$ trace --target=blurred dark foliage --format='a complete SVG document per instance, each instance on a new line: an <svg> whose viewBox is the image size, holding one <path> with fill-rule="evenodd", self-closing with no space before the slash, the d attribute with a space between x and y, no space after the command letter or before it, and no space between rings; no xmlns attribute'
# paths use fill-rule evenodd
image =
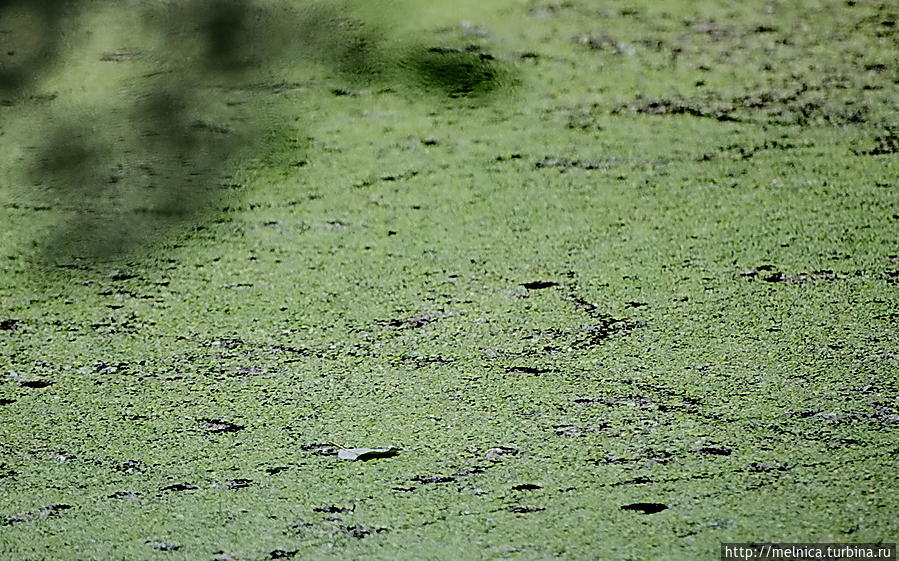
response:
<svg viewBox="0 0 899 561"><path fill-rule="evenodd" d="M68 211L43 245L51 262L114 258L131 252L158 234L205 219L226 190L240 188L228 175L239 152L256 144L267 126L258 109L223 103L222 91L245 89L254 77L313 62L329 66L338 77L358 85L397 79L415 88L455 97L483 95L497 89L505 79L493 57L478 50L419 46L390 50L385 32L351 16L336 4L311 2L298 9L296 3L259 3L247 0L189 0L182 2L141 4L141 8L144 27L165 38L165 53L158 71L146 74L137 89L113 94L130 96L124 110L106 111L87 108L81 113L55 116L32 151L29 180L50 206ZM84 30L78 29L79 15L104 4L87 0L0 0L0 97L7 106L35 96L41 79L58 67ZM126 62L142 54L126 50L105 54L102 60ZM209 107L227 105L230 112L214 112Z"/></svg>
<svg viewBox="0 0 899 561"><path fill-rule="evenodd" d="M70 7L77 7L78 1L68 2L64 0L0 0L0 46L4 47L0 55L0 93L16 92L28 86L54 63L61 49L63 35L61 31L62 19ZM6 29L2 15L14 10L25 11L39 22L38 36L28 38L28 48L23 51L17 51L13 39L5 36L15 34L15 29Z"/></svg>

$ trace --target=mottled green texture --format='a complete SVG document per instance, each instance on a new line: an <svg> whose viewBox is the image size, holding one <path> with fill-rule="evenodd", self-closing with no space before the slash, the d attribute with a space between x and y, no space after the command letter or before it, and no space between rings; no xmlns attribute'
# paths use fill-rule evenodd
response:
<svg viewBox="0 0 899 561"><path fill-rule="evenodd" d="M33 84L16 84L0 94L0 162L0 550L3 561L355 559L391 560L716 559L720 541L895 541L899 529L897 492L897 175L897 9L892 2L568 2L400 3L328 10L263 3L273 42L292 36L286 23L308 22L301 46L257 44L264 64L245 67L239 52L217 51L209 71L189 31L190 14L135 11L84 1L61 58ZM395 457L346 462L333 455L338 448L401 448ZM650 515L621 506L658 502L668 508ZM169 127L150 139L134 132L159 121ZM175 98L184 115L157 109ZM159 39L157 23L178 39Z"/></svg>

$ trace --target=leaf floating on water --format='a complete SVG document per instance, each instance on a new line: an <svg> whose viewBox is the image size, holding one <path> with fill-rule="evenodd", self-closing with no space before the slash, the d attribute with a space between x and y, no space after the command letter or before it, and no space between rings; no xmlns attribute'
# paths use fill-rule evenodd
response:
<svg viewBox="0 0 899 561"><path fill-rule="evenodd" d="M509 446L496 446L486 450L485 459L494 462L501 462L507 459L511 456L517 455L519 452L516 448Z"/></svg>
<svg viewBox="0 0 899 561"><path fill-rule="evenodd" d="M338 450L337 454L340 459L351 461L365 461L373 459L390 457L395 456L399 453L399 448L392 447L386 448L360 448L342 449Z"/></svg>

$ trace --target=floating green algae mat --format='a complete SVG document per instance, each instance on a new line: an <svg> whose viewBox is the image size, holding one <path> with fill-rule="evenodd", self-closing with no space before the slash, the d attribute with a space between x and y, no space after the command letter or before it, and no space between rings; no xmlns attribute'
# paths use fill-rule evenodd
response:
<svg viewBox="0 0 899 561"><path fill-rule="evenodd" d="M0 560L382 560L716 559L722 542L890 542L899 534L896 486L899 416L897 192L899 12L893 2L676 2L524 1L350 4L287 2L45 2L0 2L0 447Z"/></svg>

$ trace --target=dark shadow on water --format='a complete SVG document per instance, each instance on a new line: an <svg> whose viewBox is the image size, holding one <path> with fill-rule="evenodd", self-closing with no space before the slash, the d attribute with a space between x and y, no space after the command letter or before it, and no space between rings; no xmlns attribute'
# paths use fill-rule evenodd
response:
<svg viewBox="0 0 899 561"><path fill-rule="evenodd" d="M476 96L491 93L504 86L508 86L512 79L510 73L502 68L492 55L470 47L465 49L445 47L432 47L428 48L417 48L411 51L405 62L410 69L413 79L427 89L439 91L453 97Z"/></svg>
<svg viewBox="0 0 899 561"><path fill-rule="evenodd" d="M33 126L34 149L29 152L26 177L37 203L61 212L62 217L39 243L45 263L100 262L134 256L151 242L209 219L241 185L232 176L244 155L264 147L257 141L277 126L278 108L259 96L258 84L271 83L285 67L293 70L314 64L329 68L336 79L354 84L388 86L440 96L485 98L512 83L508 69L478 48L433 47L406 43L398 48L383 28L351 17L352 11L332 3L285 4L229 0L193 0L175 3L145 3L125 9L143 9L141 31L159 38L164 47L148 54L125 44L121 50L103 55L104 64L138 65L124 85L74 109L61 104ZM9 107L41 94L41 79L51 76L70 48L78 48L79 38L96 31L79 28L87 11L103 4L71 0L0 0L0 57L0 96Z"/></svg>
<svg viewBox="0 0 899 561"><path fill-rule="evenodd" d="M206 37L206 47L203 59L210 70L227 72L240 70L255 62L259 63L243 51L253 43L251 39L253 31L252 25L254 13L250 6L244 3L233 1L220 3L217 9L210 10L199 28Z"/></svg>
<svg viewBox="0 0 899 561"><path fill-rule="evenodd" d="M78 1L68 2L64 0L0 0L0 95L14 94L29 86L56 62L62 45L63 35L61 25L63 19L72 7L77 8Z"/></svg>

